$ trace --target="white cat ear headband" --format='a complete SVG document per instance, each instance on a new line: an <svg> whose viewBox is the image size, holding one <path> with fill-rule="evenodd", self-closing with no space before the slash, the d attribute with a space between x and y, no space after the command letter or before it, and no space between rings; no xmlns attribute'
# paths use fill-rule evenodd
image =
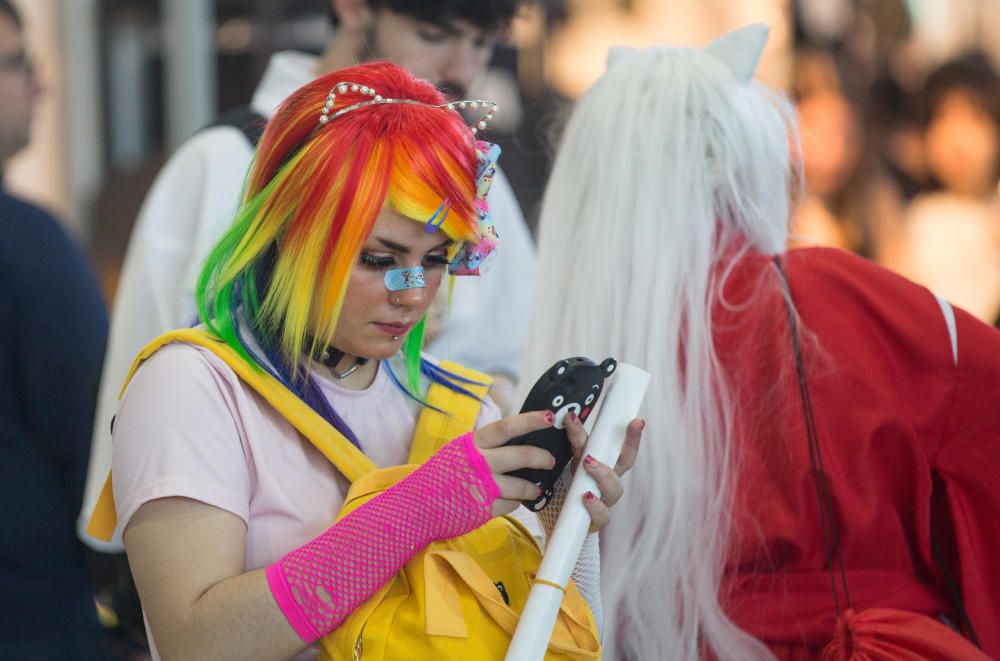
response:
<svg viewBox="0 0 1000 661"><path fill-rule="evenodd" d="M499 236L491 217L486 198L493 180L500 151L499 146L477 139L476 146L477 170L475 207L478 215L479 240L474 243L464 242L449 263L449 272L453 275L479 275L482 264L498 245ZM414 104L455 111L483 109L487 111L469 128L474 136L487 127L488 123L499 109L498 103L479 99L469 99L449 102L444 104L432 104L412 99L385 98L370 86L344 81L336 83L328 94L319 118L319 129L336 119L348 113L367 106L390 104ZM408 269L396 269L392 276L386 274L386 286L391 291L407 288L425 286L422 268L418 267L412 271ZM450 210L450 199L446 199L425 225L428 233L433 233L442 225ZM336 98L348 94L371 97L333 112Z"/></svg>
<svg viewBox="0 0 1000 661"><path fill-rule="evenodd" d="M754 23L730 32L717 38L705 46L704 50L721 62L734 74L739 81L745 84L752 80L768 38L769 28L761 23ZM623 61L642 50L628 47L616 47L609 50L608 67L610 68Z"/></svg>
<svg viewBox="0 0 1000 661"><path fill-rule="evenodd" d="M481 108L486 111L481 118L474 123L471 130L474 135L487 127L488 123L499 109L499 105L495 102L478 99L468 99L435 105L412 99L383 98L373 87L344 81L338 83L330 90L319 119L320 124L324 125L337 118L360 108L377 104L418 104L443 109L455 110L476 109ZM332 113L332 111L337 95L345 95L349 93L358 94L370 97L370 100L358 102Z"/></svg>

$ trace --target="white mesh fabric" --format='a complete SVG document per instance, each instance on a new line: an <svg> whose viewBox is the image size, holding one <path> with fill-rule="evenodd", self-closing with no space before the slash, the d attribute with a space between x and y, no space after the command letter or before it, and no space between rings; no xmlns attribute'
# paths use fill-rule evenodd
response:
<svg viewBox="0 0 1000 661"><path fill-rule="evenodd" d="M603 607L600 586L600 559L599 536L596 532L586 536L579 556L570 577L590 607L600 636L603 631ZM568 466L555 484L552 498L548 506L537 514L546 535L546 539L550 537L563 506L571 483L572 473Z"/></svg>

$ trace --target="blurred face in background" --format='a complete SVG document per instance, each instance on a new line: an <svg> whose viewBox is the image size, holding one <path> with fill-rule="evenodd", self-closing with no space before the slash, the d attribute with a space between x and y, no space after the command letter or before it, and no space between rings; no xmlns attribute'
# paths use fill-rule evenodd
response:
<svg viewBox="0 0 1000 661"><path fill-rule="evenodd" d="M366 50L359 55L359 60L387 59L405 68L417 77L432 82L452 100L468 97L468 89L485 75L498 36L462 19L435 23L429 22L384 8L372 10L366 34Z"/></svg>
<svg viewBox="0 0 1000 661"><path fill-rule="evenodd" d="M932 173L947 189L960 194L980 197L992 194L997 184L998 166L1000 155L1000 129L970 91L957 89L947 93L937 105L925 132L925 143L927 162Z"/></svg>
<svg viewBox="0 0 1000 661"><path fill-rule="evenodd" d="M849 102L839 93L831 91L814 92L798 102L803 160L807 190L821 197L833 195L845 185L856 167L862 153L860 128L856 112Z"/></svg>
<svg viewBox="0 0 1000 661"><path fill-rule="evenodd" d="M24 49L21 30L9 15L0 10L0 165L27 145L29 141L30 127L33 110L39 91L32 72L30 63Z"/></svg>

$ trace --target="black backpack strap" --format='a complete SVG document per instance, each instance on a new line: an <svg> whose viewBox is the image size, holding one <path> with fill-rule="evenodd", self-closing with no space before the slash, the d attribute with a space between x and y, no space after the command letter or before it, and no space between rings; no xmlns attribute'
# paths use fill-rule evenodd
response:
<svg viewBox="0 0 1000 661"><path fill-rule="evenodd" d="M208 128L222 126L230 126L241 131L253 147L257 146L268 119L248 106L238 106L225 112L216 119Z"/></svg>

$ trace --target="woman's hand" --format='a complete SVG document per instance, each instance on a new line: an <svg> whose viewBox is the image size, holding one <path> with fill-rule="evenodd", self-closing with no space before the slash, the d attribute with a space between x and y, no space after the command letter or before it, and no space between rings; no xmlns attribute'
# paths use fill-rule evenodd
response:
<svg viewBox="0 0 1000 661"><path fill-rule="evenodd" d="M554 422L554 415L546 410L510 416L483 427L474 433L475 443L489 466L502 495L493 505L493 515L498 516L512 512L525 500L535 500L540 494L539 488L529 481L505 474L522 468L547 469L554 467L555 459L547 450L527 445L503 446L506 442L519 436L551 426ZM621 453L613 469L589 457L582 456L589 438L576 414L570 413L564 418L566 430L574 454L573 467L581 465L595 480L601 493L601 498L589 492L584 498L584 505L592 518L591 533L606 527L610 520L610 508L622 497L623 489L620 478L633 466L637 455L645 422L637 419L629 423Z"/></svg>
<svg viewBox="0 0 1000 661"><path fill-rule="evenodd" d="M591 516L592 522L589 532L596 532L604 528L611 520L610 508L620 499L624 492L620 478L633 466L637 455L645 422L638 419L632 420L627 426L625 440L619 457L613 469L589 456L582 456L589 438L581 422L575 413L569 412L564 419L565 425L574 454L573 467L574 473L580 464L595 480L601 493L600 499L590 491L584 497L584 505Z"/></svg>
<svg viewBox="0 0 1000 661"><path fill-rule="evenodd" d="M548 411L537 411L505 417L474 432L474 441L493 473L493 477L501 492L501 497L492 504L494 517L513 512L525 500L534 500L541 495L540 489L529 481L505 474L522 468L549 469L555 465L555 458L550 452L534 446L526 445L503 446L507 441L525 434L552 426L554 422L554 415Z"/></svg>

